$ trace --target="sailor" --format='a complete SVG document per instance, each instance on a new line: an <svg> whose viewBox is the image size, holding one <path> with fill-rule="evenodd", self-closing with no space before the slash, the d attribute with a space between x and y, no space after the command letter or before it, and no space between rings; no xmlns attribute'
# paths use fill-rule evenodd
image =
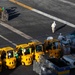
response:
<svg viewBox="0 0 75 75"><path fill-rule="evenodd" d="M51 36L47 37L47 40L52 40L53 38L54 37Z"/></svg>
<svg viewBox="0 0 75 75"><path fill-rule="evenodd" d="M1 18L2 22L4 20L3 15L4 17L4 10L5 10L3 6L2 9Z"/></svg>
<svg viewBox="0 0 75 75"><path fill-rule="evenodd" d="M55 21L54 21L51 26L52 30L52 34L53 32L54 34L56 25Z"/></svg>
<svg viewBox="0 0 75 75"><path fill-rule="evenodd" d="M16 50L14 53L14 58L15 56L17 60L18 58L18 54Z"/></svg>
<svg viewBox="0 0 75 75"><path fill-rule="evenodd" d="M62 41L62 40L66 38L61 34L63 33L60 33L58 37L58 40Z"/></svg>

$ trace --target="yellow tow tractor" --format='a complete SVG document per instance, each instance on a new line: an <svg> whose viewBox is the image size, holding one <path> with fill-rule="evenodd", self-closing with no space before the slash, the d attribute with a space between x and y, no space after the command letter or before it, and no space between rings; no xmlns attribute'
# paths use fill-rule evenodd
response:
<svg viewBox="0 0 75 75"><path fill-rule="evenodd" d="M63 50L62 52L61 46L59 40L55 39L48 39L50 40L45 40L44 43L44 48L45 52L49 54L50 57L55 58L60 58L63 54Z"/></svg>
<svg viewBox="0 0 75 75"><path fill-rule="evenodd" d="M1 57L2 53L2 50L0 50L0 73L2 70L2 61Z"/></svg>
<svg viewBox="0 0 75 75"><path fill-rule="evenodd" d="M8 21L8 14L4 7L0 7L0 20L4 21Z"/></svg>
<svg viewBox="0 0 75 75"><path fill-rule="evenodd" d="M18 61L20 61L22 65L31 65L33 61L32 49L30 48L28 44L21 44L16 46L16 50L18 55Z"/></svg>
<svg viewBox="0 0 75 75"><path fill-rule="evenodd" d="M8 46L8 47L1 48L2 52L2 60L3 66L7 68L8 69L12 69L16 68L16 58L14 56L14 49L13 48Z"/></svg>
<svg viewBox="0 0 75 75"><path fill-rule="evenodd" d="M29 44L32 49L33 55L33 59L35 59L38 63L39 61L40 55L43 55L44 54L43 50L43 46L41 42L37 41L33 41L29 43L28 42L28 46Z"/></svg>

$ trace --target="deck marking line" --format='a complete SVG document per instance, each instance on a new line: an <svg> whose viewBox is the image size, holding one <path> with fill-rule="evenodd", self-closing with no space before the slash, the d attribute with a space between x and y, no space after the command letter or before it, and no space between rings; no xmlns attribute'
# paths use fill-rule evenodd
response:
<svg viewBox="0 0 75 75"><path fill-rule="evenodd" d="M1 21L0 24L1 25L8 29L12 31L25 38L26 39L33 41L31 40L39 41L35 39L34 39L30 36L17 29L13 27L12 26L5 23Z"/></svg>
<svg viewBox="0 0 75 75"><path fill-rule="evenodd" d="M75 6L75 3L65 0L57 0L62 2L70 5Z"/></svg>
<svg viewBox="0 0 75 75"><path fill-rule="evenodd" d="M35 12L49 18L57 21L61 23L65 24L74 28L75 28L75 24L73 24L69 22L56 17L46 13L36 9L26 5L22 3L15 0L8 0L10 1L23 7Z"/></svg>
<svg viewBox="0 0 75 75"><path fill-rule="evenodd" d="M15 0L8 0L10 1L21 6L30 10L34 9L33 8L22 3Z"/></svg>
<svg viewBox="0 0 75 75"><path fill-rule="evenodd" d="M7 41L13 45L16 46L16 44L11 41L3 36L1 34L0 37Z"/></svg>
<svg viewBox="0 0 75 75"><path fill-rule="evenodd" d="M65 24L74 28L75 28L75 25L71 23L61 19L56 17L49 14L47 14L43 12L36 9L31 10L35 12L36 12L47 17L51 19L53 19L61 23Z"/></svg>

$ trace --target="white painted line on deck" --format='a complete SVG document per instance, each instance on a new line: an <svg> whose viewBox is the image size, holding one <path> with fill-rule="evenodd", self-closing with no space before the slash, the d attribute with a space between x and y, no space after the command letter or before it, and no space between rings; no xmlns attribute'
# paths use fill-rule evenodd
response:
<svg viewBox="0 0 75 75"><path fill-rule="evenodd" d="M46 13L39 10L33 8L22 3L15 0L8 0L12 2L25 8L35 12L44 16L57 21L61 23L65 24L74 28L75 28L75 24L73 24L69 22L59 18Z"/></svg>
<svg viewBox="0 0 75 75"><path fill-rule="evenodd" d="M5 23L1 21L0 24L1 25L10 30L14 32L15 33L16 33L24 38L29 40L32 41L33 40L37 41L39 40L34 39L30 36L17 29L13 27L12 26Z"/></svg>
<svg viewBox="0 0 75 75"><path fill-rule="evenodd" d="M33 11L40 14L45 16L49 18L57 21L61 23L65 24L74 28L75 28L75 25L71 23L61 19L51 15L43 12L36 9L31 10Z"/></svg>
<svg viewBox="0 0 75 75"><path fill-rule="evenodd" d="M65 0L58 0L60 1L67 4L74 6L75 6L75 3Z"/></svg>
<svg viewBox="0 0 75 75"><path fill-rule="evenodd" d="M16 44L11 41L3 36L1 34L0 37L7 41L13 45L16 46Z"/></svg>

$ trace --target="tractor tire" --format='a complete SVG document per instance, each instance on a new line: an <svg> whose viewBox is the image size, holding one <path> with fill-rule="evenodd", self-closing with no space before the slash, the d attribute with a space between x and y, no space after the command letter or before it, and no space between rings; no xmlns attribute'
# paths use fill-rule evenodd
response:
<svg viewBox="0 0 75 75"><path fill-rule="evenodd" d="M8 65L7 67L6 65L6 69L9 69Z"/></svg>

